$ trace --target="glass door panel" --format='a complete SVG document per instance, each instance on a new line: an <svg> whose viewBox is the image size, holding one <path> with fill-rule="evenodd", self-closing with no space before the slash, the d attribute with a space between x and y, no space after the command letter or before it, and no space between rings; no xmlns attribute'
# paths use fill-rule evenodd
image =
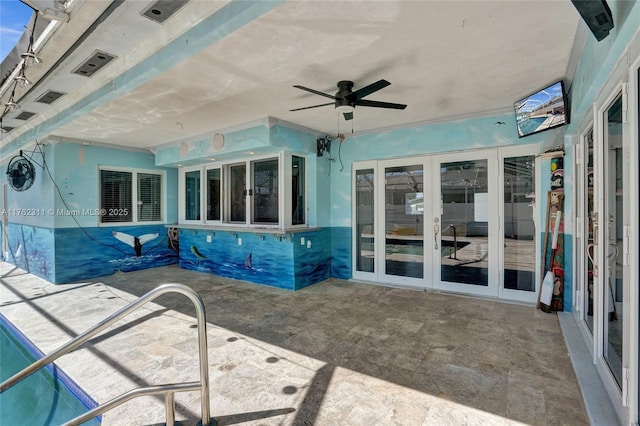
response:
<svg viewBox="0 0 640 426"><path fill-rule="evenodd" d="M626 308L623 289L625 284L623 271L622 256L624 212L625 204L623 195L625 191L625 184L622 171L627 168L622 147L622 97L618 96L605 113L604 133L605 153L605 189L604 193L606 214L607 221L600 226L605 226L606 244L604 252L606 257L601 264L601 270L604 276L603 318L604 322L604 338L603 355L620 388L622 385L622 367L623 341L624 336L622 326L623 313Z"/></svg>
<svg viewBox="0 0 640 426"><path fill-rule="evenodd" d="M386 275L414 278L424 278L424 237L423 233L424 223L424 206L423 165L403 165L384 168L385 195L384 220L385 239L384 252L384 268Z"/></svg>
<svg viewBox="0 0 640 426"><path fill-rule="evenodd" d="M236 165L230 166L230 192L231 196L230 213L230 222L246 222L246 199L247 195L246 186L246 167L245 163L240 165Z"/></svg>
<svg viewBox="0 0 640 426"><path fill-rule="evenodd" d="M535 278L535 263L536 253L535 238L536 232L533 218L535 197L535 156L529 156L511 157L505 158L503 164L504 186L503 190L504 210L503 220L504 236L504 257L503 284L505 289L529 292L535 292L536 287Z"/></svg>
<svg viewBox="0 0 640 426"><path fill-rule="evenodd" d="M355 269L359 272L375 273L375 224L374 209L375 187L375 177L373 168L369 168L355 171L355 212L355 230L356 234L355 241L356 246L355 253Z"/></svg>
<svg viewBox="0 0 640 426"><path fill-rule="evenodd" d="M593 136L593 128L587 134L585 138L586 160L587 167L585 168L586 176L584 177L586 186L585 201L586 205L585 220L587 225L584 231L586 236L585 258L584 260L586 267L585 279L584 314L584 320L589 331L593 332L594 298L595 291L594 284L594 263L593 263L595 236L596 217L594 205L594 162L593 149L594 145Z"/></svg>
<svg viewBox="0 0 640 426"><path fill-rule="evenodd" d="M488 159L440 163L440 194L441 200L440 229L440 281L485 287L489 286L489 271L488 267L489 249L489 208Z"/></svg>

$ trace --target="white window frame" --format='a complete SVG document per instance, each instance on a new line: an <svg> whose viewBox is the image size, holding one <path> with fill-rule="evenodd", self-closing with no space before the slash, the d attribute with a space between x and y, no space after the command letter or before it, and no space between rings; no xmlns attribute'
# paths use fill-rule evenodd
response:
<svg viewBox="0 0 640 426"><path fill-rule="evenodd" d="M97 181L98 187L98 207L101 212L102 208L102 186L101 171L125 172L132 174L132 180L131 197L132 203L131 212L132 220L127 222L102 222L101 215L98 218L98 226L104 227L125 226L156 225L165 223L166 213L166 171L162 170L143 169L126 167L118 167L106 165L98 165L98 177ZM144 174L160 175L160 195L161 199L160 214L160 220L154 221L138 221L138 182L137 177L139 173Z"/></svg>
<svg viewBox="0 0 640 426"><path fill-rule="evenodd" d="M179 222L182 224L202 224L204 221L202 215L199 220L186 220L186 204L184 199L185 195L186 173L193 171L200 171L200 180L201 184L200 191L200 209L202 214L203 211L204 191L202 190L203 174L202 170L204 166L192 166L188 167L180 168L179 179Z"/></svg>
<svg viewBox="0 0 640 426"><path fill-rule="evenodd" d="M179 168L179 225L191 225L225 227L264 228L286 230L304 228L308 228L308 205L309 201L308 184L308 156L300 153L280 151L282 152L254 156L233 160ZM246 172L245 188L253 190L253 165L258 162L268 160L278 160L278 223L271 223L253 222L253 195L246 195L246 202L245 221L230 221L231 211L231 203L230 170L232 166L244 165ZM291 211L292 201L292 160L294 156L304 158L304 224L292 225ZM221 172L221 220L206 220L207 200L206 176L207 170L219 168ZM199 170L201 181L200 193L200 220L186 220L185 190L186 173Z"/></svg>

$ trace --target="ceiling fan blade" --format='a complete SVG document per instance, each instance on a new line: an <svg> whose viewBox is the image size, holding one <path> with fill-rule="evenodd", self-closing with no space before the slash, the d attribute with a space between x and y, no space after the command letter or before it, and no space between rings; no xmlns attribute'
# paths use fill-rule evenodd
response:
<svg viewBox="0 0 640 426"><path fill-rule="evenodd" d="M408 106L404 104L391 103L378 101L366 100L359 100L355 102L357 106L375 107L379 108L398 109L403 110Z"/></svg>
<svg viewBox="0 0 640 426"><path fill-rule="evenodd" d="M391 83L383 79L362 88L352 93L349 97L358 101L366 96L379 90L390 85Z"/></svg>
<svg viewBox="0 0 640 426"><path fill-rule="evenodd" d="M329 103L321 104L312 106L304 107L290 110L292 113L292 111L296 111L308 109L314 108L331 105L335 105L335 102L331 102Z"/></svg>
<svg viewBox="0 0 640 426"><path fill-rule="evenodd" d="M354 119L353 118L353 112L346 112L344 113L343 114L344 118L346 121Z"/></svg>
<svg viewBox="0 0 640 426"><path fill-rule="evenodd" d="M338 99L333 95L327 94L319 91L302 86L298 85L294 85L293 87L312 93L322 96L332 99Z"/></svg>

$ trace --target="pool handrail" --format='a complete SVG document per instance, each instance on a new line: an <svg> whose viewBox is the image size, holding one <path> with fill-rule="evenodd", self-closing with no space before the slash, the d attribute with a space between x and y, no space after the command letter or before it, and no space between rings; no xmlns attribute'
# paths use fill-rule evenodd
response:
<svg viewBox="0 0 640 426"><path fill-rule="evenodd" d="M210 413L207 336L206 331L206 315L204 303L200 296L192 289L184 284L174 283L166 283L155 288L119 310L92 327L61 346L46 356L36 361L0 384L0 394L45 366L53 362L62 356L71 352L127 315L149 302L164 294L172 292L183 294L191 300L195 307L197 321L200 370L200 380L196 382L190 382L144 387L131 390L105 403L101 404L88 412L64 424L67 425L77 425L86 421L122 404L136 397L150 395L165 394L166 424L173 424L175 420L175 407L174 392L201 391L201 417L202 425L206 426L212 424Z"/></svg>

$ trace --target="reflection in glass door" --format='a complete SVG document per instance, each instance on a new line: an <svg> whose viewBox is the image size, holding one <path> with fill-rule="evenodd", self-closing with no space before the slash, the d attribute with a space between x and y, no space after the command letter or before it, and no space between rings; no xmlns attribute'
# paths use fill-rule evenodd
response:
<svg viewBox="0 0 640 426"><path fill-rule="evenodd" d="M375 184L374 168L364 168L366 169L355 170L355 248L355 276L360 272L375 273L375 218L374 214Z"/></svg>
<svg viewBox="0 0 640 426"><path fill-rule="evenodd" d="M487 176L488 164L486 159L440 163L440 194L441 198L440 233L440 281L487 287L489 283L488 265L489 249L488 227L489 217L489 192Z"/></svg>
<svg viewBox="0 0 640 426"><path fill-rule="evenodd" d="M583 231L586 235L585 258L582 262L586 269L583 273L585 285L585 290L583 303L584 319L586 325L589 331L593 334L594 296L594 264L593 260L595 243L595 239L596 215L594 207L594 201L593 148L594 144L593 139L593 129L590 129L585 138L584 145L586 152L586 167L584 170L583 184L584 190L584 207L585 211L584 220L587 225Z"/></svg>
<svg viewBox="0 0 640 426"><path fill-rule="evenodd" d="M423 165L401 165L384 168L385 201L384 214L385 243L384 248L384 271L385 275L414 278L424 278L424 237L423 233L424 223L423 219L424 211Z"/></svg>
<svg viewBox="0 0 640 426"><path fill-rule="evenodd" d="M504 233L503 256L503 289L535 292L536 288L535 277L535 265L536 249L535 240L536 232L533 218L536 193L535 188L535 155L511 157L503 159L503 174L504 178L503 199L503 223Z"/></svg>
<svg viewBox="0 0 640 426"><path fill-rule="evenodd" d="M624 296L625 278L622 257L625 211L628 207L628 200L624 200L625 184L623 172L628 168L627 163L628 159L623 155L622 134L622 96L618 96L609 107L605 113L604 132L604 165L605 169L604 182L605 221L599 225L604 227L605 237L602 249L604 256L599 263L603 281L600 283L604 286L603 303L604 338L603 347L603 355L619 387L622 388L622 364L624 340L623 327L623 313L627 308Z"/></svg>

